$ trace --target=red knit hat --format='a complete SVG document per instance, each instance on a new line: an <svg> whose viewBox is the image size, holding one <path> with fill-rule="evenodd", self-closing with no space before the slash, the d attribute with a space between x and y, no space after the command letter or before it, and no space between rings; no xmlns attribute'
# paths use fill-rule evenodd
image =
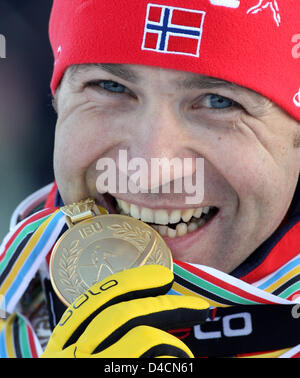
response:
<svg viewBox="0 0 300 378"><path fill-rule="evenodd" d="M110 0L54 0L49 29L51 42L55 59L51 88L54 93L67 67L74 64L95 63L123 63L148 65L193 72L226 80L251 89L265 96L280 106L300 122L300 0Z"/></svg>

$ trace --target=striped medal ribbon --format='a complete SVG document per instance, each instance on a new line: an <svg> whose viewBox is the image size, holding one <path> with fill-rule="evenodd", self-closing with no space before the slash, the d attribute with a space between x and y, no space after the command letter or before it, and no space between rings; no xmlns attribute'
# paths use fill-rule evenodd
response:
<svg viewBox="0 0 300 378"><path fill-rule="evenodd" d="M65 216L60 210L51 208L40 211L27 218L18 224L5 238L0 249L0 310L10 313L14 312L16 305L27 288L30 282L35 275L41 264L51 250L62 230L65 224Z"/></svg>
<svg viewBox="0 0 300 378"><path fill-rule="evenodd" d="M14 312L20 299L26 290L29 284L36 274L39 268L52 248L62 231L65 224L65 216L58 208L48 208L40 211L28 217L12 227L12 229L7 235L0 246L0 357L5 358L17 357L32 358L38 357L42 352L42 348L38 339L32 327L26 318L18 312ZM11 314L5 321L1 319L7 317L7 314Z"/></svg>
<svg viewBox="0 0 300 378"><path fill-rule="evenodd" d="M38 358L43 352L38 339L36 335L28 321L22 315L18 313L13 313L7 320L1 324L1 319L0 322L0 358Z"/></svg>
<svg viewBox="0 0 300 378"><path fill-rule="evenodd" d="M172 294L193 295L199 295L209 302L211 306L222 307L236 305L271 304L290 304L296 301L300 288L300 257L298 254L290 261L278 269L263 280L250 284L213 268L201 265L193 265L178 261L174 261L174 268L175 282L172 288Z"/></svg>
<svg viewBox="0 0 300 378"><path fill-rule="evenodd" d="M245 282L230 275L209 267L202 265L190 264L174 260L174 271L175 281L169 294L180 295L199 296L208 301L212 309L223 308L233 309L240 308L240 312L244 309L256 308L252 305L280 305L290 305L285 308L292 308L297 305L297 299L299 302L300 280L300 256L298 253L294 258L272 273L263 279L252 284ZM300 358L300 344L293 347L274 351L271 353L258 353L252 355L255 357L259 356L270 357L293 358ZM292 332L298 334L297 330L299 326L300 318L298 321L294 320ZM291 318L292 314L289 312L287 317ZM198 347L194 339L192 343ZM187 329L185 331L191 331Z"/></svg>

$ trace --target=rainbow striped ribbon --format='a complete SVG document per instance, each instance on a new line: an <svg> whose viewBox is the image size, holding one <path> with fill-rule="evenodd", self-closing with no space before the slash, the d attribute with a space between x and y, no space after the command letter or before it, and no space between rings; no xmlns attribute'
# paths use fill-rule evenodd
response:
<svg viewBox="0 0 300 378"><path fill-rule="evenodd" d="M7 313L13 314L5 322L0 320L0 357L4 358L7 357L38 357L42 352L41 345L28 321L20 313L13 313L17 304L45 258L52 248L63 228L65 224L65 216L61 211L55 208L40 211L19 222L5 238L0 248L0 317Z"/></svg>
<svg viewBox="0 0 300 378"><path fill-rule="evenodd" d="M27 218L18 224L15 229L8 234L1 246L0 253L0 310L13 313L16 305L28 286L30 282L35 275L42 262L50 251L62 230L65 223L65 219L64 215L60 210L54 209L45 209Z"/></svg>
<svg viewBox="0 0 300 378"><path fill-rule="evenodd" d="M291 304L294 295L295 299L300 289L300 256L298 255L288 263L268 276L263 280L251 285L241 280L210 267L199 265L188 264L183 262L175 261L173 270L174 270L175 281L172 288L171 294L184 295L200 296L209 302L212 307L223 307L236 305L271 304ZM281 289L280 295L276 294L280 287Z"/></svg>
<svg viewBox="0 0 300 378"><path fill-rule="evenodd" d="M21 315L15 313L9 317L6 322L2 324L2 329L0 324L0 358L37 358L42 353L42 349L38 340L32 328L26 319Z"/></svg>
<svg viewBox="0 0 300 378"><path fill-rule="evenodd" d="M277 296L282 298L291 299L295 298L298 293L300 298L300 255L298 255L274 272L269 275L265 277L261 280L254 283L254 285L260 289L273 294Z"/></svg>

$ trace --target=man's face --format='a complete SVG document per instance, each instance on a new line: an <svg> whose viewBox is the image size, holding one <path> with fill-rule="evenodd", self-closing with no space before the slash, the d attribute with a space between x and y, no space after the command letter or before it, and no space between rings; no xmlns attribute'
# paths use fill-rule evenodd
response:
<svg viewBox="0 0 300 378"><path fill-rule="evenodd" d="M299 175L300 150L292 145L299 124L267 99L248 89L219 80L191 73L136 65L85 65L67 70L61 85L57 101L58 117L54 157L55 177L64 203L76 202L91 196L100 204L105 204L113 211L121 211L153 224L163 236L171 249L174 259L211 266L229 273L249 256L258 246L272 234L284 219L292 199ZM200 204L186 205L186 193L144 193L112 194L120 202L112 208L108 203L109 195L103 195L98 192L96 184L99 173L96 168L99 159L109 157L118 162L119 150L126 150L128 158L143 158L150 164L151 158L193 158L204 158L204 198ZM153 184L149 179L149 186L165 183L162 173L161 182ZM169 181L179 179L173 171Z"/></svg>

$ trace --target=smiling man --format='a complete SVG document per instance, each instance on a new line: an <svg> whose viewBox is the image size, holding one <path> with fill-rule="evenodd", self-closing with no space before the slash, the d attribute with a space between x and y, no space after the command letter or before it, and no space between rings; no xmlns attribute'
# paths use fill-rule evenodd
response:
<svg viewBox="0 0 300 378"><path fill-rule="evenodd" d="M77 202L90 196L97 199L101 205L110 195L100 195L96 186L98 172L96 166L98 159L108 156L117 161L119 149L126 149L129 157L142 157L149 163L153 157L179 158L194 157L205 157L204 199L197 207L185 204L186 193L178 194L127 193L114 195L118 200L120 210L134 217L156 225L170 247L175 259L208 265L229 273L237 267L264 241L277 229L287 212L294 194L299 174L300 149L294 146L295 137L299 131L299 123L271 101L255 92L232 83L186 72L136 65L73 66L66 73L56 98L58 114L54 160L55 176L64 203ZM211 215L208 222L204 216ZM74 151L80 151L77 157Z"/></svg>
<svg viewBox="0 0 300 378"><path fill-rule="evenodd" d="M300 293L300 219L299 196L300 145L299 63L292 55L291 37L298 31L300 7L297 0L273 1L266 5L252 1L211 0L125 1L76 1L55 0L50 21L50 38L55 60L51 86L57 118L54 155L55 184L31 198L21 209L23 219L41 199L46 199L46 208L56 208L91 197L111 213L120 213L141 220L157 230L171 250L174 261L174 281L168 270L157 267L142 267L118 273L100 287L102 296L96 299L94 287L65 311L53 290L44 267L42 277L51 327L56 326L43 357L80 357L233 356L252 353L256 355L270 351L266 356L296 356L299 352L299 321L292 316L292 307ZM119 157L124 150L129 160L140 158L150 166L154 158L190 162L187 171L173 169L167 173L163 167L156 181L146 173L148 186L137 192L116 190L107 192L99 183L99 161L109 158L116 163L116 176L125 175ZM203 198L197 203L187 204L185 191L151 191L167 184L174 189L175 181L197 176L197 158L203 161ZM2 289L8 309L12 308L9 295ZM10 242L9 237L2 245L5 253ZM106 289L108 282L117 282L116 287ZM53 245L57 237L51 236L49 244ZM23 246L17 248L15 254L21 254ZM22 295L28 286L23 282ZM215 309L207 314L208 306Z"/></svg>

